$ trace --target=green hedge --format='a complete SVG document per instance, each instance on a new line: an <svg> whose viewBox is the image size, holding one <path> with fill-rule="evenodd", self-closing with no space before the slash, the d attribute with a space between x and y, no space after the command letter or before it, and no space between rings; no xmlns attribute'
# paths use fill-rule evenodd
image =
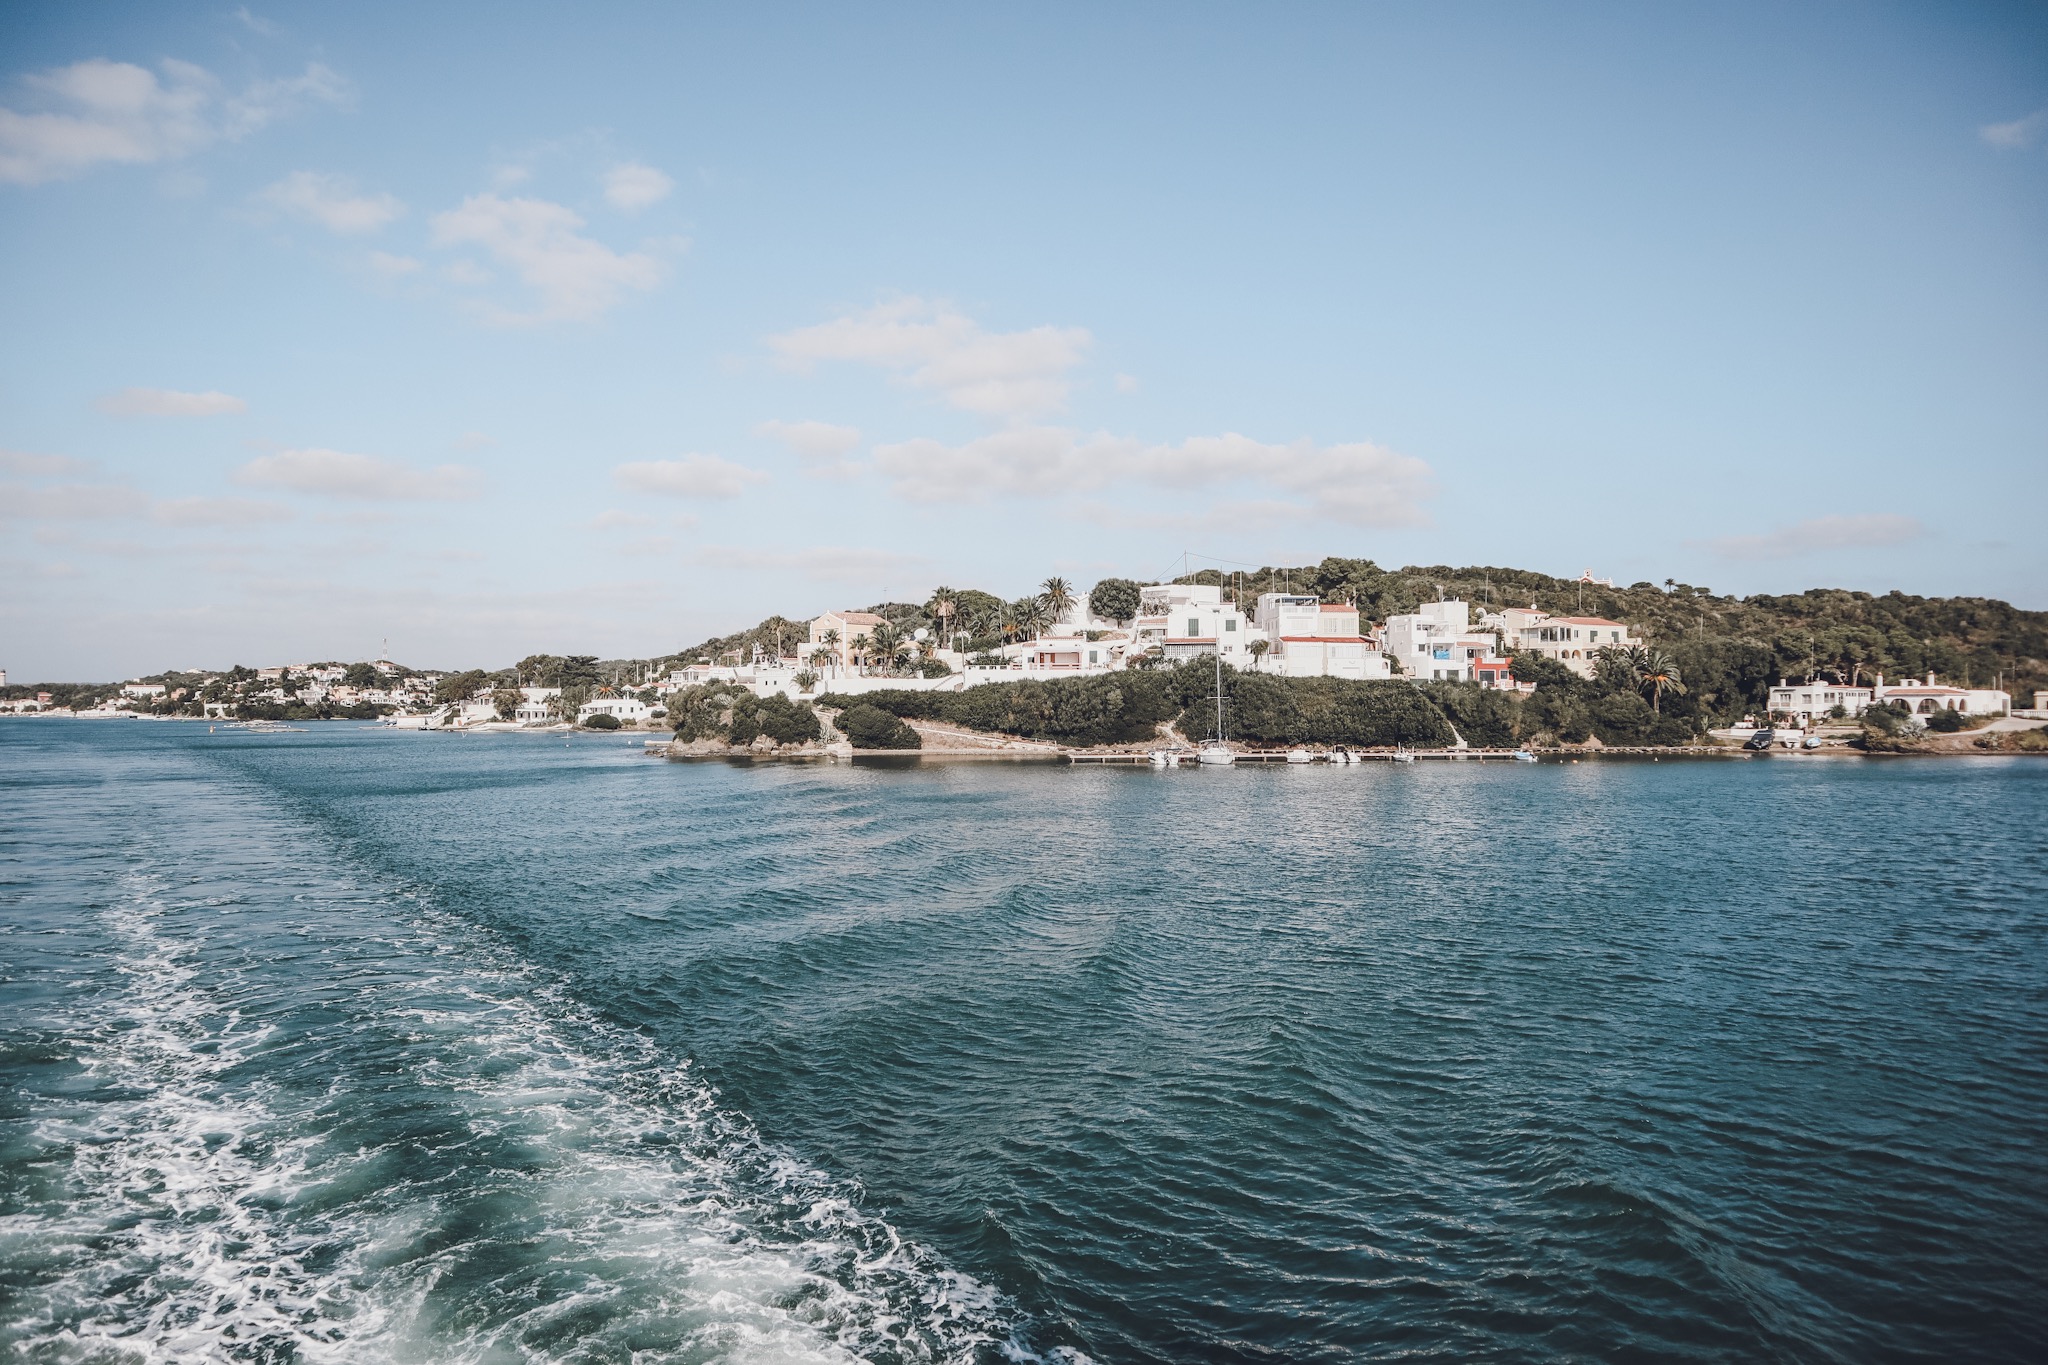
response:
<svg viewBox="0 0 2048 1365"><path fill-rule="evenodd" d="M846 709L835 722L853 748L865 750L913 750L921 748L921 737L898 716L871 704L859 702Z"/></svg>

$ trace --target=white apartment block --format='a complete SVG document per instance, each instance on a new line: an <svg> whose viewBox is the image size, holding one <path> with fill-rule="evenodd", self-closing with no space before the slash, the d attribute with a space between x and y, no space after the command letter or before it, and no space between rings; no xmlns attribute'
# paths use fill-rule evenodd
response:
<svg viewBox="0 0 2048 1365"><path fill-rule="evenodd" d="M1473 630L1466 601L1458 600L1423 603L1416 612L1389 616L1383 636L1383 648L1387 658L1397 660L1406 674L1423 680L1473 681L1480 661L1493 659L1496 641L1492 634Z"/></svg>
<svg viewBox="0 0 2048 1365"><path fill-rule="evenodd" d="M1140 615L1134 624L1134 650L1142 651L1158 645L1167 661L1182 661L1215 654L1236 666L1246 666L1252 657L1248 648L1251 638L1264 638L1234 604L1222 602L1221 588L1212 585L1160 584L1141 589Z"/></svg>
<svg viewBox="0 0 2048 1365"><path fill-rule="evenodd" d="M1332 676L1358 680L1389 677L1392 673L1383 653L1361 634L1359 614L1354 606L1324 603L1312 595L1266 593L1257 600L1255 623L1259 635L1270 643L1261 667L1288 677Z"/></svg>

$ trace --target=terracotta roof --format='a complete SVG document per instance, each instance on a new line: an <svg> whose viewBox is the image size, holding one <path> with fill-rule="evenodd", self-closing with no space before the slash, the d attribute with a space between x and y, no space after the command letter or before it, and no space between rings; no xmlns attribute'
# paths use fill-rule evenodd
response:
<svg viewBox="0 0 2048 1365"><path fill-rule="evenodd" d="M1359 609L1355 607L1342 604L1322 604L1318 609L1323 612L1355 612Z"/></svg>
<svg viewBox="0 0 2048 1365"><path fill-rule="evenodd" d="M1580 625L1619 628L1626 630L1632 628L1623 623L1603 618L1561 617L1550 617L1543 621L1535 623L1536 626L1558 624Z"/></svg>
<svg viewBox="0 0 2048 1365"><path fill-rule="evenodd" d="M1288 642L1351 643L1365 644L1366 640L1363 636L1353 635L1329 636L1309 635L1282 635L1281 640Z"/></svg>
<svg viewBox="0 0 2048 1365"><path fill-rule="evenodd" d="M849 624L879 624L885 619L877 614L859 611L827 612Z"/></svg>

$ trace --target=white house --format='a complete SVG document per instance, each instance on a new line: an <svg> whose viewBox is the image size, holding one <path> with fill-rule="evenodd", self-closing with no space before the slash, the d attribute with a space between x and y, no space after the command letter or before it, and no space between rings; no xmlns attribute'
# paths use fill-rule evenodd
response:
<svg viewBox="0 0 2048 1365"><path fill-rule="evenodd" d="M1879 678L1875 697L1880 702L1904 704L1913 715L1926 716L1943 709L1971 715L2003 715L2011 710L2009 694L2003 690L1963 688L1941 685L1930 672L1924 680L1904 679L1888 687Z"/></svg>
<svg viewBox="0 0 2048 1365"><path fill-rule="evenodd" d="M167 689L165 684L134 682L124 683L120 691L123 697L145 700L154 700L163 696Z"/></svg>
<svg viewBox="0 0 2048 1365"><path fill-rule="evenodd" d="M1782 679L1770 692L1768 710L1772 716L1811 722L1830 717L1838 705L1849 718L1859 716L1871 705L1874 689L1823 681L1809 681L1799 684L1791 684Z"/></svg>
<svg viewBox="0 0 2048 1365"><path fill-rule="evenodd" d="M1269 593L1261 595L1256 606L1255 626L1271 647L1261 666L1288 677L1333 676L1353 679L1386 678L1392 673L1383 653L1361 634L1357 607L1326 603L1311 595Z"/></svg>
<svg viewBox="0 0 2048 1365"><path fill-rule="evenodd" d="M1187 584L1162 584L1141 588L1140 615L1134 623L1134 651L1144 651L1157 645L1167 661L1181 661L1214 654L1239 667L1250 661L1248 646L1252 638L1266 638L1244 616L1235 604L1222 602L1221 588L1213 585Z"/></svg>
<svg viewBox="0 0 2048 1365"><path fill-rule="evenodd" d="M1387 657L1399 661L1405 673L1416 678L1457 681L1473 681L1480 661L1494 658L1495 639L1492 634L1473 630L1467 602L1460 600L1423 603L1416 612L1389 616L1384 632L1383 647Z"/></svg>
<svg viewBox="0 0 2048 1365"><path fill-rule="evenodd" d="M587 721L594 715L610 715L623 724L636 724L646 719L654 708L634 697L628 696L603 696L584 703L579 709L577 719L579 724Z"/></svg>
<svg viewBox="0 0 2048 1365"><path fill-rule="evenodd" d="M1543 616L1516 629L1509 642L1512 647L1557 660L1582 677L1593 677L1595 663L1601 650L1612 647L1627 649L1641 646L1643 642L1625 623L1594 617L1559 617Z"/></svg>

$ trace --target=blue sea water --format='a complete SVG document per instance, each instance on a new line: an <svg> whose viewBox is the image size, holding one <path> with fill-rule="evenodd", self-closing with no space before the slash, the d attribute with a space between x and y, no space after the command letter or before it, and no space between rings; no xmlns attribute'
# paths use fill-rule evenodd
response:
<svg viewBox="0 0 2048 1365"><path fill-rule="evenodd" d="M1828 1361L2041 1360L2048 1342L2048 762L1829 760L1129 771L1004 764L761 766L657 763L622 738L408 735L338 724L280 736L40 719L0 724L0 1350L30 1361Z"/></svg>

